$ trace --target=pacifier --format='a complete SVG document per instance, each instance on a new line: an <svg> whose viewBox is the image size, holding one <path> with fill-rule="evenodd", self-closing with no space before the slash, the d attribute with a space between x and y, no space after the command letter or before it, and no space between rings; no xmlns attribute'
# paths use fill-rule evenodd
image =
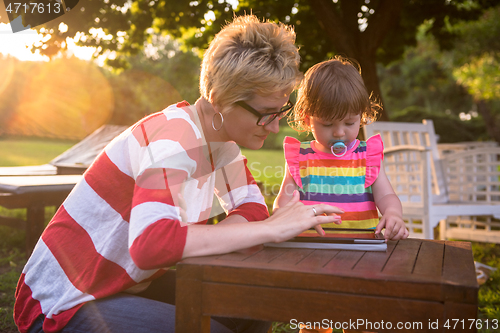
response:
<svg viewBox="0 0 500 333"><path fill-rule="evenodd" d="M331 151L333 155L337 157L341 157L345 155L348 149L344 142L340 141L337 141L331 145ZM334 151L340 152L342 153L338 154Z"/></svg>

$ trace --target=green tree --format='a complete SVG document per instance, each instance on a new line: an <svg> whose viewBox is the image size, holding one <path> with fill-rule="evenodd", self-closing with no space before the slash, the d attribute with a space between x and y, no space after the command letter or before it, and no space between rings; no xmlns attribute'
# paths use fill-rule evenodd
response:
<svg viewBox="0 0 500 333"><path fill-rule="evenodd" d="M171 104L185 100L193 104L199 96L198 84L201 59L191 51L186 52L179 50L178 43L167 37L156 36L153 43L148 45L146 49L134 56L129 56L126 60L129 65L124 71L105 71L113 88L115 99L115 108L110 122L116 124L130 125L148 114L159 111Z"/></svg>
<svg viewBox="0 0 500 333"><path fill-rule="evenodd" d="M458 119L459 113L467 113L471 110L473 102L466 89L456 82L449 67L445 63L449 60L440 50L435 38L427 33L432 22L426 22L418 29L416 46L407 48L402 58L391 63L384 67L380 65L378 69L381 82L381 88L384 95L385 106L392 110L391 119L399 113L405 113L405 109L409 107L417 107L431 113L452 115Z"/></svg>
<svg viewBox="0 0 500 333"><path fill-rule="evenodd" d="M454 69L453 74L459 83L466 87L468 91L473 98L478 112L484 119L488 133L495 141L500 142L500 41L498 37L500 34L500 5L487 11L480 20L456 25L454 29L460 37L455 44L455 48L450 54L453 60Z"/></svg>
<svg viewBox="0 0 500 333"><path fill-rule="evenodd" d="M415 44L416 29L424 20L433 19L433 24L429 32L435 35L441 47L451 47L451 33L444 27L457 21L475 19L496 1L490 0L305 0L240 0L234 8L231 0L168 1L164 0L138 1L112 0L88 0L79 2L78 6L68 13L46 24L43 32L54 36L41 47L45 53L54 54L61 47L65 47L65 38L83 32L85 37L80 39L81 44L98 47L98 52L114 51L124 56L136 53L143 48L145 42L150 42L154 33L167 33L176 38L182 38L188 47L205 48L210 40L226 21L231 19L233 11L239 14L252 12L260 17L292 24L296 27L298 44L302 46L303 65L304 69L335 54L342 54L355 59L360 63L367 88L377 96L381 96L376 68L376 62L388 63L400 57L403 53L405 46ZM113 66L125 66L124 57L118 56L113 62ZM68 28L64 33L57 29L61 21L67 22ZM101 28L108 37L103 37L90 28Z"/></svg>
<svg viewBox="0 0 500 333"><path fill-rule="evenodd" d="M179 43L171 38L162 36L156 36L153 43L148 45L148 49L138 55L130 57L128 61L133 69L151 73L170 83L178 92L181 98L192 104L199 98L199 77L201 60L195 53L190 50L186 51L180 49Z"/></svg>

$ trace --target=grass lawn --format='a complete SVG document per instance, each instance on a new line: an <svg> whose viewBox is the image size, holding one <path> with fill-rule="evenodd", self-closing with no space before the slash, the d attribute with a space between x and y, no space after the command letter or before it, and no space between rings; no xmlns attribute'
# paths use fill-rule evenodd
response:
<svg viewBox="0 0 500 333"><path fill-rule="evenodd" d="M22 231L0 226L0 332L7 333L18 332L12 320L12 313L15 289L19 275L26 261L24 257L24 232ZM50 140L28 140L2 139L0 143L0 166L33 165L44 164L72 146L74 142L58 142ZM284 158L281 150L261 150L256 151L248 150L243 150L243 154L247 157L249 167L255 178L264 185L264 192L268 205L272 205L274 198L278 191L284 172ZM500 318L500 270L499 268L492 276L479 290L479 318L485 320L491 320ZM475 260L494 267L500 268L500 245L498 244L472 243ZM274 323L274 333L287 333L298 331L290 329L286 323ZM0 207L0 214L24 218L26 213L22 210L7 210ZM46 221L48 222L56 209L49 209L46 214ZM486 330L482 328L479 332L494 332L499 330Z"/></svg>
<svg viewBox="0 0 500 333"><path fill-rule="evenodd" d="M0 166L24 166L44 164L47 163L54 158L74 145L77 142L65 141L46 140L24 139L0 139Z"/></svg>

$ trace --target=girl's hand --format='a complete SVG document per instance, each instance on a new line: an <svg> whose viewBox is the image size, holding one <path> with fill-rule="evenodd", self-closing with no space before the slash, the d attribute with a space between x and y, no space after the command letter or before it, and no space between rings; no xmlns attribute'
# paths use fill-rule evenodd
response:
<svg viewBox="0 0 500 333"><path fill-rule="evenodd" d="M276 210L272 216L265 221L272 229L273 241L277 243L288 240L304 231L314 227L319 235L323 236L324 232L321 227L321 224L332 223L340 224L341 223L339 214L345 213L342 210L336 207L323 204L313 205L305 205L300 202L300 197L298 191L294 191L292 198L286 205ZM327 214L326 216L322 214Z"/></svg>
<svg viewBox="0 0 500 333"><path fill-rule="evenodd" d="M380 233L385 226L385 231L384 235L385 241L392 240L406 239L410 235L401 216L397 214L391 212L387 212L383 215L378 224L375 231L376 234Z"/></svg>

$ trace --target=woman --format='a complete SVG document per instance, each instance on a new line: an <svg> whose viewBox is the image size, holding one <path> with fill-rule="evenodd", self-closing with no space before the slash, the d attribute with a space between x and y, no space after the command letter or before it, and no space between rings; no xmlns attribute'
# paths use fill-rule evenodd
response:
<svg viewBox="0 0 500 333"><path fill-rule="evenodd" d="M167 269L183 258L226 253L268 242L282 242L317 224L335 221L337 217L315 215L341 213L338 209L324 205L306 207L298 201L298 195L270 218L263 198L254 181L236 144L252 149L259 149L270 132L278 132L278 121L291 107L288 97L302 75L298 72L299 57L293 30L283 25L261 22L254 16L238 17L218 33L204 55L200 83L201 98L192 106L180 103L143 119L112 141L96 159L53 218L41 237L21 276L16 293L14 316L20 332L174 332L175 305L138 296L157 293L154 289ZM212 332L265 332L270 324L260 322L214 318L211 324ZM217 213L211 211L214 192L226 211L228 218L216 225L205 225L207 219Z"/></svg>

